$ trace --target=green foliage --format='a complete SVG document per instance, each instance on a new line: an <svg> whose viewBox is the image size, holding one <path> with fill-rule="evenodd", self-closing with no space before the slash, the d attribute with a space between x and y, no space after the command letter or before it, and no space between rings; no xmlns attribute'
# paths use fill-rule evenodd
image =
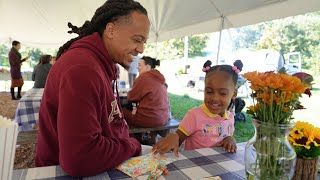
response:
<svg viewBox="0 0 320 180"><path fill-rule="evenodd" d="M9 63L8 56L8 52L9 54L10 49L9 47L3 44L1 44L0 47L0 66L10 66Z"/></svg>
<svg viewBox="0 0 320 180"><path fill-rule="evenodd" d="M204 49L207 45L207 43L209 39L208 35L202 34L204 35L195 35L190 37L189 40L189 52L188 54L190 57L201 56L205 55Z"/></svg>
<svg viewBox="0 0 320 180"><path fill-rule="evenodd" d="M259 41L262 36L265 29L265 24L263 23L264 24L259 24L255 25L242 27L240 28L236 28L237 36L236 35L235 46L237 48L256 48L257 42Z"/></svg>
<svg viewBox="0 0 320 180"><path fill-rule="evenodd" d="M239 144L240 141L241 142L246 142L251 139L254 135L255 131L253 125L251 121L251 117L248 115L244 113L246 117L246 121L245 122L241 121L236 121L235 124L235 130L233 136Z"/></svg>
<svg viewBox="0 0 320 180"><path fill-rule="evenodd" d="M280 51L285 54L296 51L297 52L301 52L302 58L302 65L304 69L309 69L313 71L315 75L319 74L320 66L320 19L320 12L316 12L303 15L277 20L266 22L239 28L236 29L237 35L235 40L235 44L236 48L266 49L270 49Z"/></svg>
<svg viewBox="0 0 320 180"><path fill-rule="evenodd" d="M198 106L202 104L202 101L185 96L181 96L172 94L169 93L170 103L171 111L174 117L180 120L182 120L185 115L187 112L189 110Z"/></svg>
<svg viewBox="0 0 320 180"><path fill-rule="evenodd" d="M313 141L311 144L310 142L310 149L308 149L303 146L292 145L293 149L294 148L296 153L299 158L308 159L313 159L319 156L320 156L320 147L314 145Z"/></svg>
<svg viewBox="0 0 320 180"><path fill-rule="evenodd" d="M178 74L180 75L184 73L183 69L181 68L178 69Z"/></svg>
<svg viewBox="0 0 320 180"><path fill-rule="evenodd" d="M182 38L177 38L162 42L149 44L146 44L145 49L144 55L145 54L149 56L157 57L157 59L164 60L169 59L182 58L184 54L184 37ZM206 48L209 37L206 33L201 35L197 35L191 36L189 38L189 46L188 55L191 57L199 56L203 56L205 54L204 49Z"/></svg>
<svg viewBox="0 0 320 180"><path fill-rule="evenodd" d="M22 49L18 52L21 52L22 58L26 57L30 55L31 57L29 60L24 63L23 62L23 67L33 67L38 63L41 56L41 55L45 54L49 54L53 56L55 56L57 52L57 49L52 49L38 48L22 47ZM10 66L8 58L8 54L11 48L11 44L10 46L7 44L0 44L0 66L4 66L8 67Z"/></svg>
<svg viewBox="0 0 320 180"><path fill-rule="evenodd" d="M22 56L24 57L28 55L32 56L31 57L29 61L30 61L30 66L33 67L37 64L38 64L39 61L41 56L43 55L42 51L38 48L27 48L25 49L27 50L23 51Z"/></svg>

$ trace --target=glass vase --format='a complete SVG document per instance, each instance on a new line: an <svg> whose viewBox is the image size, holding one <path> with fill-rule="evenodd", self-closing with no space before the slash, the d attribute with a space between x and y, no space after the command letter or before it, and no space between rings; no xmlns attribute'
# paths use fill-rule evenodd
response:
<svg viewBox="0 0 320 180"><path fill-rule="evenodd" d="M245 164L247 179L253 180L257 179L264 180L284 180L291 179L294 174L296 159L296 154L294 150L289 143L288 139L289 131L293 128L294 124L285 124L273 125L253 119L252 121L255 128L255 134L253 138L249 140L246 146L245 151Z"/></svg>

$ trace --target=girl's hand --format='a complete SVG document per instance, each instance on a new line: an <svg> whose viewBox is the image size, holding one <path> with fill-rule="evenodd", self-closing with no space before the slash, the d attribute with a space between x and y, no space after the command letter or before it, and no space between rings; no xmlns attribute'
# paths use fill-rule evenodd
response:
<svg viewBox="0 0 320 180"><path fill-rule="evenodd" d="M225 138L219 143L218 144L219 146L223 146L225 151L226 149L228 152L232 152L232 153L236 152L237 147L236 146L236 140L231 136L229 136Z"/></svg>
<svg viewBox="0 0 320 180"><path fill-rule="evenodd" d="M163 154L166 153L172 149L173 149L174 154L178 157L179 139L179 135L176 133L172 133L167 136L154 145L152 150L151 150L155 155L159 153L159 154Z"/></svg>

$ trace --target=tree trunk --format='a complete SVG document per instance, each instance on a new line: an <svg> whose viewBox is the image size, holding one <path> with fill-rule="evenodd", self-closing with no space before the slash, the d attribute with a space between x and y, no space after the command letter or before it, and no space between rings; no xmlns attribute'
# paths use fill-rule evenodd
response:
<svg viewBox="0 0 320 180"><path fill-rule="evenodd" d="M318 158L315 158L310 160L299 158L297 158L296 164L294 178L293 176L292 180L316 180L317 178L317 173L318 169L317 168L318 162Z"/></svg>

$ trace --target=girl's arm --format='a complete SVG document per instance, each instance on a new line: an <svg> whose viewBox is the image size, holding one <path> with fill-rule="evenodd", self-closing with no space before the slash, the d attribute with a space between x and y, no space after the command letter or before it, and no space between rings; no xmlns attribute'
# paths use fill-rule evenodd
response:
<svg viewBox="0 0 320 180"><path fill-rule="evenodd" d="M172 133L167 136L154 145L152 151L155 154L163 154L169 152L172 148L174 153L178 158L178 149L179 147L182 143L187 137L183 132L178 129L175 133Z"/></svg>

